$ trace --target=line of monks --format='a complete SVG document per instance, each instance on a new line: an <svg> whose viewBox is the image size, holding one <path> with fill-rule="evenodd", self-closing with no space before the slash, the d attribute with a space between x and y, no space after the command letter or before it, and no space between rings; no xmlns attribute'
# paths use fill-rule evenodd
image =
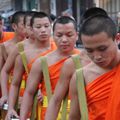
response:
<svg viewBox="0 0 120 120"><path fill-rule="evenodd" d="M52 25L51 20L49 15L44 12L28 11L26 12L22 11L18 11L13 14L11 20L11 25L14 32L6 32L0 31L0 72L1 70L0 79L1 90L0 107L1 108L0 115L0 120L13 120L17 119L24 120L30 119L31 120L91 120L119 120L120 116L120 108L119 85L120 77L119 79L120 63L120 53L117 45L115 41L116 35L117 33L115 24L105 11L103 9L96 7L88 9L82 17L80 28L80 31L77 30L78 26L75 20L70 16L60 16L56 18ZM84 47L84 49L79 49L75 48L75 44L78 39L81 39ZM83 86L77 83L82 83L81 78L83 78ZM77 77L78 73L82 75L82 77Z"/></svg>

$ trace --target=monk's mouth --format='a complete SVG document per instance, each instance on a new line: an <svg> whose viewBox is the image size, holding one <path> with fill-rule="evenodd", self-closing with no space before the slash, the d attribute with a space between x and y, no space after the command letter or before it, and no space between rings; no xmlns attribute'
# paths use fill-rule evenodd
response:
<svg viewBox="0 0 120 120"><path fill-rule="evenodd" d="M104 65L106 63L102 61L103 62L94 62L99 65Z"/></svg>

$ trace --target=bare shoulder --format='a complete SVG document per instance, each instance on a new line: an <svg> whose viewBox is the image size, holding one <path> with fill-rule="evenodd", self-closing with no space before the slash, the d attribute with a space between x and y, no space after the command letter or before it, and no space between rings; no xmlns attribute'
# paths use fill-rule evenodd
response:
<svg viewBox="0 0 120 120"><path fill-rule="evenodd" d="M12 40L11 40L4 42L4 46L7 53L8 54L12 51L13 51L16 45L15 44Z"/></svg>
<svg viewBox="0 0 120 120"><path fill-rule="evenodd" d="M87 65L84 67L83 68L83 72L86 84L86 85L93 81L100 76L108 71L108 70L102 68L96 65L95 63L91 62L91 63Z"/></svg>
<svg viewBox="0 0 120 120"><path fill-rule="evenodd" d="M62 74L65 74L66 77L71 78L73 74L75 71L75 65L71 57L67 59L64 63L62 67Z"/></svg>
<svg viewBox="0 0 120 120"><path fill-rule="evenodd" d="M25 54L26 58L28 63L30 63L30 61L36 57L35 53L37 53L33 50L25 50L24 49L23 54Z"/></svg>
<svg viewBox="0 0 120 120"><path fill-rule="evenodd" d="M64 62L64 66L67 68L71 68L71 69L75 68L74 63L72 57L69 58Z"/></svg>
<svg viewBox="0 0 120 120"><path fill-rule="evenodd" d="M15 45L14 45L11 51L11 54L14 55L18 55L19 53L18 47Z"/></svg>
<svg viewBox="0 0 120 120"><path fill-rule="evenodd" d="M29 50L27 51L34 49L35 51L34 43L32 43L28 40L30 39L24 39L26 40L22 41L24 49L25 50Z"/></svg>
<svg viewBox="0 0 120 120"><path fill-rule="evenodd" d="M4 43L4 44L6 47L13 44L12 38L11 40L9 40L5 42Z"/></svg>
<svg viewBox="0 0 120 120"><path fill-rule="evenodd" d="M91 61L91 60L88 56L85 50L83 50L85 49L81 50L80 55L80 59L83 66L84 66L88 65Z"/></svg>
<svg viewBox="0 0 120 120"><path fill-rule="evenodd" d="M37 67L35 68L40 68L41 67L41 63L40 58L37 58L33 64L32 66Z"/></svg>
<svg viewBox="0 0 120 120"><path fill-rule="evenodd" d="M36 74L36 75L41 74L42 71L40 58L37 58L33 64L32 63L31 73Z"/></svg>
<svg viewBox="0 0 120 120"><path fill-rule="evenodd" d="M58 52L57 51L57 50L55 50L51 52L45 55L45 56L47 60L48 66L50 66L54 64L60 60L61 60L62 56L61 58L61 54L60 56Z"/></svg>
<svg viewBox="0 0 120 120"><path fill-rule="evenodd" d="M31 56L34 51L32 50L26 50L22 51L24 52L27 58L29 58L29 56Z"/></svg>
<svg viewBox="0 0 120 120"><path fill-rule="evenodd" d="M45 55L48 60L53 58L54 60L56 58L58 54L57 53L55 49L54 51L52 51Z"/></svg>

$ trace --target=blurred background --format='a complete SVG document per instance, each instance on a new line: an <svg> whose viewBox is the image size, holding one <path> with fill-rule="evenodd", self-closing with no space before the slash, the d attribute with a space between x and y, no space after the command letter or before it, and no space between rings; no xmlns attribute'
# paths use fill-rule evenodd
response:
<svg viewBox="0 0 120 120"><path fill-rule="evenodd" d="M82 15L85 11L87 9L94 6L103 8L103 9L107 11L108 15L113 19L116 24L119 33L120 31L120 0L0 0L0 13L4 19L5 27L5 29L9 31L10 30L9 21L9 20L11 16L14 12L19 10L23 10L28 11L26 10L39 11L43 11L49 14L52 14L56 16L65 15L70 15L74 17L78 24L79 25L81 18Z"/></svg>
<svg viewBox="0 0 120 120"><path fill-rule="evenodd" d="M0 0L0 13L1 13L3 17L7 18L12 15L15 11L22 10L30 10L37 11L42 10L50 14L51 13L57 16L61 15L62 14L72 14L73 16L77 21L79 24L80 18L80 17L84 12L87 9L93 6L95 6L103 8L106 10L113 20L119 24L120 20L119 21L120 15L120 0Z"/></svg>

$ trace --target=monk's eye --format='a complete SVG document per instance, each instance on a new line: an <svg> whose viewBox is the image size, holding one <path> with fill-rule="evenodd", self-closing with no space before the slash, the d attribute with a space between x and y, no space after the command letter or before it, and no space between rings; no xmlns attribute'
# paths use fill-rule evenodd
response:
<svg viewBox="0 0 120 120"><path fill-rule="evenodd" d="M72 34L67 34L68 37L72 37L74 35Z"/></svg>
<svg viewBox="0 0 120 120"><path fill-rule="evenodd" d="M44 24L46 25L43 27L47 28L51 26L49 24Z"/></svg>
<svg viewBox="0 0 120 120"><path fill-rule="evenodd" d="M107 49L107 47L101 47L97 50L102 51L106 51Z"/></svg>
<svg viewBox="0 0 120 120"><path fill-rule="evenodd" d="M60 34L55 35L58 37L62 37L64 35Z"/></svg>
<svg viewBox="0 0 120 120"><path fill-rule="evenodd" d="M87 49L85 50L89 53L92 53L94 51L91 49Z"/></svg>
<svg viewBox="0 0 120 120"><path fill-rule="evenodd" d="M36 26L37 29L40 29L42 27L40 26Z"/></svg>

